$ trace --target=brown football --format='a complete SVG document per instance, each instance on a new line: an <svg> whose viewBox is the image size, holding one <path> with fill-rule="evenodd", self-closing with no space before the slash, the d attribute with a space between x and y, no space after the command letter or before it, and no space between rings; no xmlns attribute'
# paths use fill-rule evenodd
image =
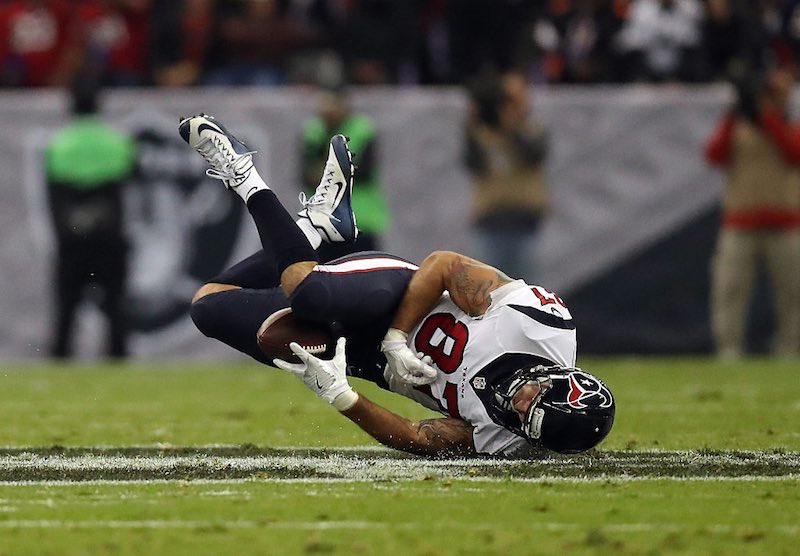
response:
<svg viewBox="0 0 800 556"><path fill-rule="evenodd" d="M289 307L278 311L269 316L261 325L257 334L257 340L259 347L264 354L271 359L279 359L298 364L300 361L290 349L289 344L294 341L315 356L325 358L334 351L334 345L330 327L326 324L297 319Z"/></svg>

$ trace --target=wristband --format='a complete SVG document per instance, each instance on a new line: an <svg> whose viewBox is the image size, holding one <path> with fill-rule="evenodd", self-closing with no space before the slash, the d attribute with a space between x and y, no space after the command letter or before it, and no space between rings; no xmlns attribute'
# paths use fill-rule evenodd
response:
<svg viewBox="0 0 800 556"><path fill-rule="evenodd" d="M333 400L332 404L338 411L342 412L347 410L351 408L357 402L359 397L357 393L354 390L350 389L340 394Z"/></svg>
<svg viewBox="0 0 800 556"><path fill-rule="evenodd" d="M384 338L384 341L396 341L406 343L408 338L408 334L401 330L394 328L389 328Z"/></svg>

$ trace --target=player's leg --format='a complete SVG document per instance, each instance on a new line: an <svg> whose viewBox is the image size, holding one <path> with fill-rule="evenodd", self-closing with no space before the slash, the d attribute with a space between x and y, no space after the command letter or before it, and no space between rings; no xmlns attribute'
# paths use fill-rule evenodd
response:
<svg viewBox="0 0 800 556"><path fill-rule="evenodd" d="M183 119L179 127L180 135L212 165L206 174L221 180L244 200L253 219L262 242L263 250L229 269L202 287L194 297L190 313L197 327L206 335L217 339L262 362L268 362L257 346L256 333L264 319L277 310L288 306L289 302L285 294L292 292L318 262L313 243L319 244L324 237L329 241L352 240L357 233L350 203L352 180L352 165L344 138L332 140L331 157L317 192L311 199L305 199L300 221L296 223L261 178L252 163L252 153L220 124L207 115Z"/></svg>
<svg viewBox="0 0 800 556"><path fill-rule="evenodd" d="M271 364L258 347L256 337L259 328L265 319L276 311L289 306L289 302L285 294L279 287L254 289L230 285L230 289L208 293L191 304L190 315L195 325L205 336L216 339L262 363Z"/></svg>
<svg viewBox="0 0 800 556"><path fill-rule="evenodd" d="M194 301L190 310L191 318L200 331L264 363L269 363L257 346L256 334L263 321L274 312L291 305L298 317L309 320L336 323L338 333L348 338L348 360L353 368L358 369L355 374L384 386L382 370L385 363L376 347L385 334L416 267L408 261L385 253L367 252L343 258L325 265L318 265L298 287L289 299L279 287L267 288L254 288L246 280L257 280L257 272L246 270L262 268L267 264L260 260L266 256L262 251L214 278L209 284L218 286L217 290L208 292Z"/></svg>
<svg viewBox="0 0 800 556"><path fill-rule="evenodd" d="M102 288L103 296L100 308L105 315L108 322L106 351L109 358L120 359L128 356L128 322L125 309L125 293L127 289L128 266L127 261L127 246L122 242L114 242L95 248L96 254L93 258L92 263L94 278L97 284Z"/></svg>
<svg viewBox="0 0 800 556"><path fill-rule="evenodd" d="M193 295L192 304L206 295L234 289L247 288L255 289L280 287L280 276L273 258L263 251L259 251L232 266L207 282Z"/></svg>
<svg viewBox="0 0 800 556"><path fill-rule="evenodd" d="M337 323L337 333L348 337L348 361L358 377L367 379L386 387L381 371L385 364L376 348L388 328L393 314L416 267L407 261L389 255L377 253L361 253L317 267L295 292L293 307L299 316L311 320ZM270 364L257 345L256 333L267 316L290 305L290 300L279 287L261 288L264 283L276 282L276 275L264 270L274 266L262 250L213 278L200 292L204 293L196 297L190 309L190 315L197 328L206 336L214 338L263 363Z"/></svg>
<svg viewBox="0 0 800 556"><path fill-rule="evenodd" d="M329 156L324 175L316 192L310 199L302 198L304 206L297 224L259 175L252 162L252 152L211 116L202 115L182 119L178 130L185 141L204 157L211 167L207 172L209 176L220 180L243 199L254 221L265 252L271 255L278 269L281 286L287 294L291 293L318 261L314 243L318 246L321 241L351 241L358 234L350 203L353 167L344 137L336 136L332 139Z"/></svg>
<svg viewBox="0 0 800 556"><path fill-rule="evenodd" d="M767 264L774 294L775 334L773 349L776 355L787 357L797 357L800 353L800 279L800 230L784 230L765 233L764 239Z"/></svg>
<svg viewBox="0 0 800 556"><path fill-rule="evenodd" d="M344 257L316 267L297 288L291 297L292 310L301 318L334 323L334 334L347 337L348 374L371 381L384 388L389 388L382 374L387 361L378 348L390 325L417 266L404 259L383 252L363 252Z"/></svg>
<svg viewBox="0 0 800 556"><path fill-rule="evenodd" d="M333 243L323 242L317 249L321 262L326 263L353 254L369 251L381 251L380 244L377 234L366 233L360 232L355 242L341 243Z"/></svg>
<svg viewBox="0 0 800 556"><path fill-rule="evenodd" d="M193 299L190 309L190 315L196 327L207 337L214 338L247 355L263 363L270 364L269 360L261 353L256 341L256 334L263 320L276 311L290 306L288 299L279 286L280 277L273 259L265 251L260 250L214 277L197 291Z"/></svg>
<svg viewBox="0 0 800 556"><path fill-rule="evenodd" d="M65 358L71 355L72 335L76 311L81 299L84 285L85 268L81 262L83 254L81 249L62 245L58 250L54 280L55 284L56 312L54 324L52 343L50 353L52 357Z"/></svg>
<svg viewBox="0 0 800 556"><path fill-rule="evenodd" d="M417 268L415 264L391 254L379 252L363 252L341 258L322 265L316 265L303 282L296 289L290 297L292 309L299 317L330 322L340 322L348 326L378 326L383 320L388 325L405 292L408 282Z"/></svg>
<svg viewBox="0 0 800 556"><path fill-rule="evenodd" d="M755 277L756 266L758 262L757 243L751 234L723 228L720 232L712 264L711 303L711 321L717 354L726 359L742 357L745 351L745 332L748 305Z"/></svg>

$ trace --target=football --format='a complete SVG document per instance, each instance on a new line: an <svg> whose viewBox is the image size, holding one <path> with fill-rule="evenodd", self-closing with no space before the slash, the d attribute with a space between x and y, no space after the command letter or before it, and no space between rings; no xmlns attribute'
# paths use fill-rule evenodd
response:
<svg viewBox="0 0 800 556"><path fill-rule="evenodd" d="M293 363L300 363L299 359L291 350L289 346L290 342L296 342L310 353L318 357L325 358L332 354L335 347L330 327L326 324L301 320L295 317L290 307L278 311L269 316L261 325L257 334L257 340L259 347L264 354L271 359L280 359Z"/></svg>

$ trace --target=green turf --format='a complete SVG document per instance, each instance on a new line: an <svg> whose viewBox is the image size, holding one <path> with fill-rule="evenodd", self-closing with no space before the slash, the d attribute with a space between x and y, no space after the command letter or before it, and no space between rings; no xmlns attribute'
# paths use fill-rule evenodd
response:
<svg viewBox="0 0 800 556"><path fill-rule="evenodd" d="M0 372L0 446L95 445L119 446L164 443L178 445L250 443L273 446L348 446L372 443L370 439L313 396L299 381L284 372L254 365L181 365L173 363L127 366L88 365L6 368ZM776 449L800 450L800 427L789 425L800 422L800 362L757 360L734 364L701 359L587 359L580 364L604 378L617 397L617 422L604 447L611 449ZM411 402L384 392L367 383L354 381L358 390L410 417L436 416Z"/></svg>
<svg viewBox="0 0 800 556"><path fill-rule="evenodd" d="M617 396L618 410L616 427L596 455L520 466L452 468L444 466L411 478L324 481L325 476L344 477L353 465L392 465L393 454L365 451L331 460L343 466L340 474L304 468L302 461L329 463L324 447L376 446L368 437L285 373L250 364L170 364L33 366L5 364L0 373L0 455L19 466L0 478L0 554L560 554L795 554L800 538L800 363L753 360L734 364L702 359L582 359L580 365L604 378ZM126 478L125 472L102 475L88 464L65 475L24 472L27 463L83 462L82 457L128 456L136 464L167 455L191 458L204 453L214 455L215 474L185 474L186 478L247 476L243 482L3 483L13 479ZM248 474L228 473L227 456L281 457L293 454L300 458L288 472L273 462ZM358 382L357 389L406 416L434 416L410 402ZM157 470L162 479L179 478L180 465ZM306 476L303 482L287 482L282 478ZM396 465L417 462L416 458L401 458ZM220 444L244 448L201 448ZM557 480L578 475L591 480Z"/></svg>
<svg viewBox="0 0 800 556"><path fill-rule="evenodd" d="M370 443L370 438L340 417L333 408L320 401L297 380L286 372L257 365L186 365L169 363L131 366L75 365L19 368L0 371L0 423L0 446L45 446L55 444L69 446L120 446L164 443L178 445L249 443L276 446L342 446ZM433 414L413 403L379 391L370 384L360 382L359 387L381 400L391 400L406 413L420 416Z"/></svg>
<svg viewBox="0 0 800 556"><path fill-rule="evenodd" d="M798 517L785 510L800 507L797 481L777 483L743 482L723 484L664 481L634 482L614 481L564 485L551 482L477 484L467 481L432 480L411 482L325 484L248 482L239 484L145 484L0 487L0 501L8 521L0 520L1 554L65 554L67 547L79 547L85 554L298 554L305 553L370 554L643 554L678 553L707 554L789 554L798 537Z"/></svg>

